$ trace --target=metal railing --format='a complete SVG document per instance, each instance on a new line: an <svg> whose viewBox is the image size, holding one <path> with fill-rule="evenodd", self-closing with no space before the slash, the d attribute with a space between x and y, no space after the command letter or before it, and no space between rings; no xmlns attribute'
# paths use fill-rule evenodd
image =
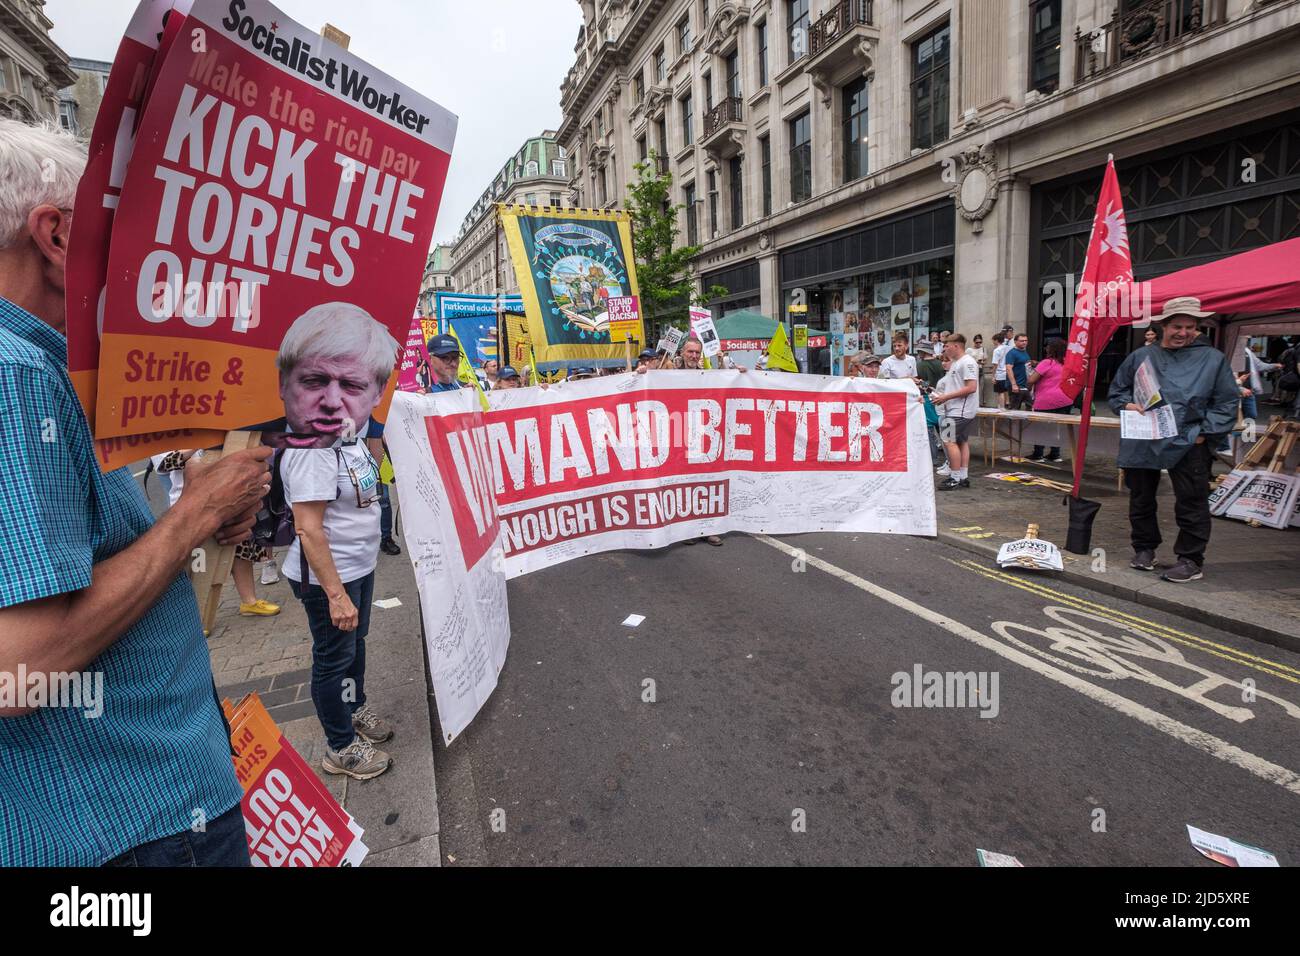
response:
<svg viewBox="0 0 1300 956"><path fill-rule="evenodd" d="M872 0L842 0L815 21L810 30L809 41L809 52L811 56L816 56L852 27L859 25L871 25L873 21Z"/></svg>
<svg viewBox="0 0 1300 956"><path fill-rule="evenodd" d="M1153 0L1111 20L1087 35L1076 30L1076 82L1080 82L1171 46L1225 20L1226 0Z"/></svg>
<svg viewBox="0 0 1300 956"><path fill-rule="evenodd" d="M726 97L704 115L703 134L705 138L711 136L714 132L728 123L742 121L743 113L743 101L737 97Z"/></svg>

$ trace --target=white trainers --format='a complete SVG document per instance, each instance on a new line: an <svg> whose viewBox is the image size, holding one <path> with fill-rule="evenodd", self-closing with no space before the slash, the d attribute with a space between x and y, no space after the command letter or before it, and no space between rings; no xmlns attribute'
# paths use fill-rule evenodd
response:
<svg viewBox="0 0 1300 956"><path fill-rule="evenodd" d="M261 572L260 583L263 585L269 585L279 582L280 578L279 569L275 560L270 560L264 564Z"/></svg>
<svg viewBox="0 0 1300 956"><path fill-rule="evenodd" d="M945 463L937 469L936 474L943 477L947 477L951 476L951 470L949 465Z"/></svg>

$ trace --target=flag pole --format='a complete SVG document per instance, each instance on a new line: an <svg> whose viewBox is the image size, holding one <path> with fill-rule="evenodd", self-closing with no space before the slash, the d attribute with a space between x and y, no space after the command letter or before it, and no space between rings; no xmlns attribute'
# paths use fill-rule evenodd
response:
<svg viewBox="0 0 1300 956"><path fill-rule="evenodd" d="M1081 419L1073 464L1074 474L1071 497L1079 498L1082 475L1091 420L1091 408L1094 397L1097 368L1096 357L1092 357L1089 363L1088 380L1082 390L1083 403L1081 413Z"/></svg>

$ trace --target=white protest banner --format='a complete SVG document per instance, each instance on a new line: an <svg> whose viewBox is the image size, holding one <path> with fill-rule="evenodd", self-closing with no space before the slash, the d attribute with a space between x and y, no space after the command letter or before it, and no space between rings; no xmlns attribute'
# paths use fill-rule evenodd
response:
<svg viewBox="0 0 1300 956"><path fill-rule="evenodd" d="M913 383L758 372L673 370L569 382L539 388L492 390L485 414L473 390L425 395L397 394L386 435L401 492L406 542L415 569L433 681L446 742L467 726L494 688L510 642L505 580L582 556L617 549L662 547L677 541L731 531L780 534L831 531L935 535L936 519L932 473L923 407Z"/></svg>
<svg viewBox="0 0 1300 956"><path fill-rule="evenodd" d="M689 538L732 531L779 534L829 530L934 535L936 518L923 408L912 383L719 370L675 371L566 383L549 388L493 392L488 417L489 447L507 577L512 577L581 556L615 549L660 547ZM468 498L460 473L443 476L455 494Z"/></svg>
<svg viewBox="0 0 1300 956"><path fill-rule="evenodd" d="M721 345L710 310L691 307L689 313L692 333L701 341L703 355L710 358L720 353Z"/></svg>
<svg viewBox="0 0 1300 956"><path fill-rule="evenodd" d="M444 740L448 744L465 729L494 689L505 659L510 637L508 606L486 423L475 388L423 395L400 392L395 396L385 434L401 493L407 550L413 564L419 593L430 669Z"/></svg>

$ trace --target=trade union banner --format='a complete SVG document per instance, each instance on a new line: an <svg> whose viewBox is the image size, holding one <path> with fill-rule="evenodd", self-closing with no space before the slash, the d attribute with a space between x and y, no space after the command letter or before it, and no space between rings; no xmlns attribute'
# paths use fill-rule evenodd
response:
<svg viewBox="0 0 1300 956"><path fill-rule="evenodd" d="M435 313L441 325L440 329L444 334L449 331L447 323L453 320L468 318L494 317L499 309L513 311L522 311L523 301L521 296L513 294L505 294L498 296L487 294L459 293L440 291L435 293Z"/></svg>
<svg viewBox="0 0 1300 956"><path fill-rule="evenodd" d="M265 0L195 0L182 33L167 51L139 126L113 227L97 383L96 437L101 439L177 428L303 431L324 443L338 424L295 421L290 396L282 394L277 362L282 347L329 349L331 328L350 341L389 342L405 341L449 163L457 120L447 111L290 19ZM383 420L396 375L364 412Z"/></svg>
<svg viewBox="0 0 1300 956"><path fill-rule="evenodd" d="M574 365L617 366L625 363L624 350L611 341L609 299L639 295L632 253L631 221L628 212L501 205L498 211L518 280L539 370L552 371Z"/></svg>
<svg viewBox="0 0 1300 956"><path fill-rule="evenodd" d="M700 536L735 531L777 534L831 531L934 535L936 530L932 469L923 408L914 383L759 372L671 370L562 383L546 388L492 390L485 415L472 391L397 397L398 427L386 431L403 500L408 548L415 566L439 707L478 708L495 682L509 637L505 580L589 554L619 549L649 549ZM456 697L443 698L438 667L455 678Z"/></svg>

